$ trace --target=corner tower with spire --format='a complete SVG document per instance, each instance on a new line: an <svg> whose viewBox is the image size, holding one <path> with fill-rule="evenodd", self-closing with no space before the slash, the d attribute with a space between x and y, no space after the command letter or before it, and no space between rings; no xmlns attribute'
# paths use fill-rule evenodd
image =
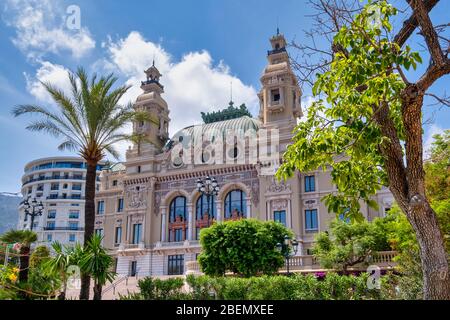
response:
<svg viewBox="0 0 450 320"><path fill-rule="evenodd" d="M135 121L133 124L133 132L139 136L138 141L134 141L134 145L131 154L138 156L142 154L157 154L161 151L169 136L168 130L170 121L168 105L161 95L164 93L164 88L160 81L161 74L153 62L152 66L145 70L146 80L141 82L141 88L144 92L138 96L134 105L134 109L148 112L149 119L142 121Z"/></svg>
<svg viewBox="0 0 450 320"><path fill-rule="evenodd" d="M286 48L286 41L284 35L279 33L277 28L277 34L269 39L272 49L267 52L268 65L266 66L260 79L262 86L261 90L258 95L260 103L260 110L259 117L265 128L278 128L280 131L280 136L281 142L288 140L292 137L292 131L297 123L297 119L302 116L301 104L300 101L302 93L295 75L292 70Z"/></svg>

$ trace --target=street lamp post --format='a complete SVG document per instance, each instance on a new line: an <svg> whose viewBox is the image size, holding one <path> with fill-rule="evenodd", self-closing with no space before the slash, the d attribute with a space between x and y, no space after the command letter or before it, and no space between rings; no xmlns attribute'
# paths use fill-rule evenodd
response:
<svg viewBox="0 0 450 320"><path fill-rule="evenodd" d="M219 187L217 181L214 177L212 178L211 179L208 175L203 182L200 178L197 181L197 189L202 195L206 195L207 197L208 213L211 214L210 210L211 206L210 202L212 196L217 196L220 188ZM208 227L209 225L210 217L208 217Z"/></svg>
<svg viewBox="0 0 450 320"><path fill-rule="evenodd" d="M26 217L27 215L31 217L31 223L30 228L31 232L33 230L34 222L35 217L40 216L41 216L44 208L42 201L37 202L36 198L32 198L34 199L30 202L29 199L26 199L23 204L24 204L25 213Z"/></svg>
<svg viewBox="0 0 450 320"><path fill-rule="evenodd" d="M287 275L289 276L290 275L289 260L291 257L296 255L298 250L298 243L295 239L291 239L288 235L285 235L283 243L277 243L276 247L283 255L285 259L285 262L287 270Z"/></svg>

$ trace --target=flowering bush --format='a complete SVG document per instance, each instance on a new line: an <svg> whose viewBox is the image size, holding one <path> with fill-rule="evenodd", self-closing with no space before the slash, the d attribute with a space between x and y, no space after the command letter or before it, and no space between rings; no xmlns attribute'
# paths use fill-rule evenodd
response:
<svg viewBox="0 0 450 320"><path fill-rule="evenodd" d="M6 286L9 284L13 284L17 282L19 270L20 269L13 265L9 265L7 266L0 266L0 282L1 284Z"/></svg>

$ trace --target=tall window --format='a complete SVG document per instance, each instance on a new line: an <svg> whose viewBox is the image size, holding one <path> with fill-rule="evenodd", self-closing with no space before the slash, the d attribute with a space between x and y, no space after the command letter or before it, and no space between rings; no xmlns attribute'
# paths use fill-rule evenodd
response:
<svg viewBox="0 0 450 320"><path fill-rule="evenodd" d="M102 228L97 228L99 229L95 229L95 234L101 237L103 237L104 233L104 229Z"/></svg>
<svg viewBox="0 0 450 320"><path fill-rule="evenodd" d="M69 222L69 229L72 230L78 230L78 222Z"/></svg>
<svg viewBox="0 0 450 320"><path fill-rule="evenodd" d="M215 197L210 195L209 200L209 205L208 202L208 196L204 195L200 196L196 203L196 210L195 233L195 239L199 240L199 234L201 229L210 226L213 222L216 215L215 202Z"/></svg>
<svg viewBox="0 0 450 320"><path fill-rule="evenodd" d="M169 227L169 241L173 241L177 242L186 240L186 231L187 227L186 218L187 214L186 203L186 197L179 196L172 200L170 204Z"/></svg>
<svg viewBox="0 0 450 320"><path fill-rule="evenodd" d="M169 224L169 241L174 242L178 242L186 240L187 218L186 198L182 196L178 196L172 200L170 205Z"/></svg>
<svg viewBox="0 0 450 320"><path fill-rule="evenodd" d="M305 227L306 231L317 231L318 229L318 218L317 209L307 209L309 210L305 210Z"/></svg>
<svg viewBox="0 0 450 320"><path fill-rule="evenodd" d="M170 205L170 213L169 222L176 222L178 216L182 221L186 220L186 198L182 196L179 196L172 200L172 201Z"/></svg>
<svg viewBox="0 0 450 320"><path fill-rule="evenodd" d="M46 229L49 230L54 230L55 228L55 222L47 222L47 226Z"/></svg>
<svg viewBox="0 0 450 320"><path fill-rule="evenodd" d="M56 217L56 210L50 210L49 209L47 218L50 219L55 219Z"/></svg>
<svg viewBox="0 0 450 320"><path fill-rule="evenodd" d="M182 275L184 272L184 255L169 255L168 258L168 275Z"/></svg>
<svg viewBox="0 0 450 320"><path fill-rule="evenodd" d="M142 224L134 224L133 227L133 244L139 244L141 240L142 226Z"/></svg>
<svg viewBox="0 0 450 320"><path fill-rule="evenodd" d="M246 215L246 195L243 191L239 190L233 190L227 194L224 205L225 209L225 219L233 219L243 217Z"/></svg>
<svg viewBox="0 0 450 320"><path fill-rule="evenodd" d="M76 235L74 234L69 234L69 242L75 242L76 240Z"/></svg>
<svg viewBox="0 0 450 320"><path fill-rule="evenodd" d="M214 218L215 216L215 208L214 204L215 202L215 198L214 196L210 196L209 203L208 205L208 198L206 195L202 195L202 196L198 198L196 205L196 218L197 220L201 220L205 214L208 214L210 218Z"/></svg>
<svg viewBox="0 0 450 320"><path fill-rule="evenodd" d="M314 192L315 190L315 176L313 175L309 176L305 176L304 178L305 184L305 192Z"/></svg>
<svg viewBox="0 0 450 320"><path fill-rule="evenodd" d="M48 242L52 242L52 234L47 234L47 240Z"/></svg>
<svg viewBox="0 0 450 320"><path fill-rule="evenodd" d="M279 102L281 97L280 94L280 90L278 89L275 89L271 90L271 98L272 102L278 103Z"/></svg>
<svg viewBox="0 0 450 320"><path fill-rule="evenodd" d="M72 186L72 190L81 191L82 189L82 184L79 183L75 184L75 182Z"/></svg>
<svg viewBox="0 0 450 320"><path fill-rule="evenodd" d="M69 219L79 219L79 211L77 210L70 210L69 215Z"/></svg>
<svg viewBox="0 0 450 320"><path fill-rule="evenodd" d="M117 213L118 212L123 212L124 206L124 200L125 199L122 198L118 199Z"/></svg>
<svg viewBox="0 0 450 320"><path fill-rule="evenodd" d="M282 210L278 211L274 211L274 221L283 224L285 227L286 225L286 212L285 210Z"/></svg>
<svg viewBox="0 0 450 320"><path fill-rule="evenodd" d="M100 214L104 214L104 209L105 209L104 205L104 201L102 200L103 201L98 201L97 212L97 214L102 215Z"/></svg>
<svg viewBox="0 0 450 320"><path fill-rule="evenodd" d="M116 245L121 243L122 233L122 227L116 227L115 230L115 240L114 242Z"/></svg>

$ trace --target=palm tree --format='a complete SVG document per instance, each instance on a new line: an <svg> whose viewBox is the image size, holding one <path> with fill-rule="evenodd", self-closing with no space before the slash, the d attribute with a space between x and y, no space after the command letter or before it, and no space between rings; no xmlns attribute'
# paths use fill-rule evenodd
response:
<svg viewBox="0 0 450 320"><path fill-rule="evenodd" d="M10 230L2 235L0 238L0 241L7 243L19 243L21 244L19 252L20 255L19 260L20 267L19 276L19 283L25 283L28 281L29 265L31 246L33 242L37 241L37 234L29 230Z"/></svg>
<svg viewBox="0 0 450 320"><path fill-rule="evenodd" d="M91 275L94 280L94 300L101 300L102 288L106 283L107 281L111 282L114 280L115 272L110 271L111 267L113 264L113 258L110 256L102 245L102 237L99 235L94 235L85 247L84 253L79 261L79 265L82 271Z"/></svg>
<svg viewBox="0 0 450 320"><path fill-rule="evenodd" d="M85 195L85 224L84 243L88 242L94 233L95 211L96 173L97 165L105 156L106 151L117 159L119 155L113 145L120 141L132 139L132 135L119 132L126 124L138 118L146 117L143 111L135 111L131 105L121 106L119 101L130 87L123 86L113 89L115 83L118 79L112 74L98 78L95 73L90 80L83 68L79 68L75 74L69 72L69 78L71 86L71 92L70 96L49 83L42 83L54 101L57 107L57 111L36 105L20 105L14 108L13 115L17 117L26 114L32 114L40 116L39 120L31 122L26 128L32 131L43 131L58 138L61 137L65 140L59 145L58 149L75 151L84 158L87 164ZM90 277L83 274L81 282L80 299L89 299Z"/></svg>
<svg viewBox="0 0 450 320"><path fill-rule="evenodd" d="M44 264L44 268L51 274L58 274L60 279L62 283L62 287L59 295L57 300L65 300L67 285L68 277L67 270L70 265L72 265L72 248L67 247L63 247L61 243L57 241L52 243L54 254L52 258Z"/></svg>

